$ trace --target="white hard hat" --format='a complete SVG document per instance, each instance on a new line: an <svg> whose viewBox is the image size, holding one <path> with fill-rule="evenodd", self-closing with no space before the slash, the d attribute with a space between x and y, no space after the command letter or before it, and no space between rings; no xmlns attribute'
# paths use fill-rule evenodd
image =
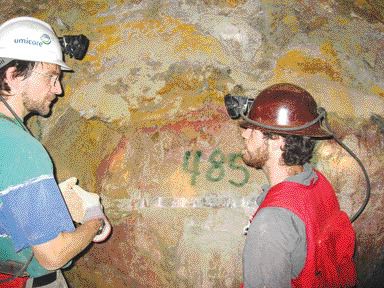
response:
<svg viewBox="0 0 384 288"><path fill-rule="evenodd" d="M59 65L64 70L73 70L63 62L63 55L59 40L55 34L51 26L45 22L35 18L29 17L17 17L3 23L0 27L0 68L15 59L20 60L40 62L50 63Z"/></svg>

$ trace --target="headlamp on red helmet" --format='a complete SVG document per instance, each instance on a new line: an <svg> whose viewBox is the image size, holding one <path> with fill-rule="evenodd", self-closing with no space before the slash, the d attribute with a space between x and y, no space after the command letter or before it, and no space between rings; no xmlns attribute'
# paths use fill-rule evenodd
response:
<svg viewBox="0 0 384 288"><path fill-rule="evenodd" d="M298 86L288 83L280 83L268 87L259 93L257 97L253 99L242 96L225 95L225 104L229 115L233 120L242 117L241 127L246 128L253 127L262 131L285 135L292 135L307 136L315 138L329 138L331 137L351 155L356 160L363 172L366 182L366 196L364 201L359 209L351 218L352 223L358 218L365 208L369 200L371 187L368 174L362 162L332 131L328 123L325 109L317 106L315 101L309 92Z"/></svg>
<svg viewBox="0 0 384 288"><path fill-rule="evenodd" d="M322 107L317 108L317 105L312 96L305 90L295 85L287 83L279 83L262 90L254 100L246 97L229 95L225 96L225 102L228 113L232 119L236 119L241 116L243 120L240 124L243 128L254 127L264 132L270 132L279 134L308 136L318 138L332 137L332 134L321 127L321 120L325 117L326 111Z"/></svg>

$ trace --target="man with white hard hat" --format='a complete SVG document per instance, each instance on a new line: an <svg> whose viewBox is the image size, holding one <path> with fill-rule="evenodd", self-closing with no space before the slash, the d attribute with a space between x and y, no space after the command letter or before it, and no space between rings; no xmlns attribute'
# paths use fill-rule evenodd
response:
<svg viewBox="0 0 384 288"><path fill-rule="evenodd" d="M30 17L18 17L5 22L0 27L0 239L0 287L68 287L59 269L68 266L73 258L82 251L92 242L100 242L106 240L112 229L105 216L97 194L87 192L77 185L77 179L73 177L58 185L55 179L52 161L43 146L29 132L23 121L26 116L32 113L45 116L50 113L53 100L63 92L60 81L61 71L72 70L64 62L60 43L51 26L40 20ZM73 222L81 223L76 229Z"/></svg>

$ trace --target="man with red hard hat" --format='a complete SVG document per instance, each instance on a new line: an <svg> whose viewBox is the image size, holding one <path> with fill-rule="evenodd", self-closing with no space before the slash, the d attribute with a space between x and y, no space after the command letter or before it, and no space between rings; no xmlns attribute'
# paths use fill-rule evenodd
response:
<svg viewBox="0 0 384 288"><path fill-rule="evenodd" d="M262 91L254 100L247 116L243 115L243 120L240 125L243 129L242 136L245 142L245 149L243 153L243 161L248 165L264 172L271 186L265 186L257 200L259 207L250 219L250 224L245 228L246 238L243 254L243 267L244 287L274 287L278 288L291 287L353 287L356 283L356 274L353 259L355 235L347 214L341 211L334 190L326 178L309 164L315 145L314 139L328 138L332 135L323 129L320 123L322 117L312 96L305 90L295 85L287 83L279 83L271 86Z"/></svg>
<svg viewBox="0 0 384 288"><path fill-rule="evenodd" d="M68 287L59 269L68 266L73 258L87 247L92 242L103 242L111 232L111 227L104 213L97 194L87 192L77 185L77 179L73 177L58 185L54 175L53 164L44 147L29 132L24 123L24 118L32 113L47 117L51 110L52 102L63 92L60 81L61 71L72 70L64 63L61 45L51 26L40 20L30 17L18 17L5 22L0 27L0 239L0 287ZM73 222L81 223L76 229Z"/></svg>

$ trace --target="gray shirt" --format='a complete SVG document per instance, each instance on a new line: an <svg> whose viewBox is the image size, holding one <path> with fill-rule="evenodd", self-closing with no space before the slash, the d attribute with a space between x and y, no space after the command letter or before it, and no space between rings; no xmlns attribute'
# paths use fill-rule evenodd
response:
<svg viewBox="0 0 384 288"><path fill-rule="evenodd" d="M296 278L304 267L306 255L306 239L305 226L302 220L292 212L284 208L268 207L260 210L257 215L253 220L249 228L243 252L243 268L244 288L271 287L282 288L291 287L291 279ZM313 180L317 181L317 176L310 164L305 164L303 172L288 178L284 181L300 183L308 186ZM257 201L260 206L268 192L269 187L263 187L263 193L258 197Z"/></svg>

